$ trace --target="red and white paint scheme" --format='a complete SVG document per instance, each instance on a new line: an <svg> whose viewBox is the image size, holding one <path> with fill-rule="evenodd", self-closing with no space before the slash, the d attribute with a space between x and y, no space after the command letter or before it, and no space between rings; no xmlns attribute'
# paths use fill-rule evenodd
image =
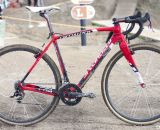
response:
<svg viewBox="0 0 160 130"><path fill-rule="evenodd" d="M39 54L35 62L28 71L28 72L21 82L23 82L32 71L39 61L43 56L49 48L51 44L53 44L55 48L58 59L60 66L62 75L66 82L69 82L66 69L61 56L57 41L61 39L70 37L80 35L84 33L86 34L96 32L105 32L110 31L108 32L113 32L113 34L109 41L104 48L97 58L90 67L82 78L77 85L79 88L83 87L90 78L98 66L102 61L108 53L109 53L113 46L114 45L119 42L120 49L134 72L135 72L137 79L139 82L141 87L144 87L145 84L144 83L142 77L137 68L133 58L131 52L125 39L125 36L122 34L120 25L118 24L117 24L112 27L101 27L94 29L90 29L72 33L59 35L57 34L53 34L52 37L51 41L47 44L43 51ZM57 95L57 93L53 91L51 93L50 89L42 88L39 87L32 84L19 84L22 90L27 90L41 93L49 95L53 95L53 96Z"/></svg>

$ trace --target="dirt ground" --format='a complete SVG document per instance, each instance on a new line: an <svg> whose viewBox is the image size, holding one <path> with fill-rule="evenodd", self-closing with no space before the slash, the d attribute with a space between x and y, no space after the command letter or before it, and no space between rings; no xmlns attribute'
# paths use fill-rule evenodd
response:
<svg viewBox="0 0 160 130"><path fill-rule="evenodd" d="M116 118L109 110L106 106L103 100L101 92L101 77L105 66L110 58L115 52L113 51L103 62L96 71L95 73L83 90L83 92L92 92L96 94L96 99L88 99L84 98L77 106L71 107L66 106L61 102L57 107L55 111L47 118L41 122L37 124L28 127L14 126L10 126L4 123L0 122L0 130L50 130L93 130L91 129L98 130L156 130L160 130L160 124L159 122L153 125L147 126L133 126L123 122ZM106 34L92 34L94 35L89 35L87 44L90 46L84 47L80 47L80 38L78 37L71 39L66 40L62 40L59 44L62 51L62 55L67 68L69 76L71 81L77 83L100 52L104 47L104 42L106 39ZM5 40L5 46L13 44L27 44L35 46L41 48L41 46L46 39L48 30L45 28L36 29L36 23L34 28L29 30L28 26L29 22L16 22L13 20L7 20L7 35L8 39ZM27 18L28 14L26 13L24 8L20 9L16 9L12 12L11 10L6 12L7 15L10 16L17 13L17 16L21 18ZM55 26L55 30L58 30L61 34L69 31L75 31L80 29L76 28L69 27L65 28L60 26ZM102 1L97 4L93 4L102 12L105 6L109 6L109 0L105 1L107 5L102 6ZM55 60L58 66L58 61L56 60L55 53L52 52L53 48L47 53ZM63 21L61 22L66 24L65 18L65 17L62 17L55 22ZM97 16L97 18L102 18L109 17L113 10L111 12L107 12L110 14L105 14L104 16L100 17ZM136 40L132 43L142 42L146 42L141 39ZM35 33L37 37L34 39L32 37ZM39 18L36 17L36 20L39 20ZM79 23L74 24L78 25ZM42 38L40 37L45 36Z"/></svg>
<svg viewBox="0 0 160 130"><path fill-rule="evenodd" d="M44 130L69 130L67 129L74 130L93 130L91 129L100 130L129 130L127 129L134 130L160 130L160 122L153 125L147 126L133 126L129 124L123 122L116 118L109 110L106 106L103 100L100 87L102 72L103 74L104 67L110 58L115 52L113 51L99 67L89 82L88 82L82 92L92 92L96 94L96 99L91 99L83 98L81 102L77 106L69 107L60 102L55 111L47 118L41 122L37 124L28 127L16 126L10 126L4 123L0 122L0 130L11 130L13 129L18 130ZM83 47L76 45L69 46L62 43L62 46L60 43L60 47L64 61L68 70L69 77L71 82L77 83L90 65L93 62L104 46L104 44L96 44L91 46ZM25 43L36 46L40 48L42 43L36 43L33 41L23 38L18 38L18 36L13 34L9 34L8 37L13 37L13 39L5 39L5 46L12 44ZM58 65L55 55L51 48L48 53L55 61Z"/></svg>

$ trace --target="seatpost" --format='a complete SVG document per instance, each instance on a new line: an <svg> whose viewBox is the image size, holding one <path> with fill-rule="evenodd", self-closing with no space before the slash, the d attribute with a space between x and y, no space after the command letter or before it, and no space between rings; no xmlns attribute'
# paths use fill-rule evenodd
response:
<svg viewBox="0 0 160 130"><path fill-rule="evenodd" d="M54 46L56 49L57 50L56 53L61 67L64 79L64 82L68 83L69 81L69 80L65 66L60 52L59 49L58 44L54 44ZM50 33L50 37L51 36L54 34L53 29L51 25L51 23L46 11L42 12L40 12L40 16L46 19L49 29Z"/></svg>
<svg viewBox="0 0 160 130"><path fill-rule="evenodd" d="M50 35L53 35L54 33L53 29L51 25L51 23L49 17L50 16L48 16L46 11L42 12L40 12L40 16L46 19L47 23L50 33Z"/></svg>

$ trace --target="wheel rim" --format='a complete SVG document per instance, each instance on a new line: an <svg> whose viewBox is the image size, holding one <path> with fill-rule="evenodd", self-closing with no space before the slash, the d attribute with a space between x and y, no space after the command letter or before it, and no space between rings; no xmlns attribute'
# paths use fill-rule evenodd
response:
<svg viewBox="0 0 160 130"><path fill-rule="evenodd" d="M105 92L109 94L106 95L108 104L110 108L114 113L115 114L124 120L126 120L138 122L147 122L159 119L160 117L160 113L159 109L160 105L160 98L157 92L158 92L158 88L160 87L160 81L157 80L160 78L160 67L158 63L160 63L160 61L159 50L155 49L154 50L158 52L156 53L155 53L149 50L143 51L145 50L137 50L133 56L137 65L138 68L143 77L146 84L146 88L143 88L139 86L137 81L135 82L136 79L134 74L130 67L126 61L125 58L120 58L123 54L119 55L120 60L113 66L112 67L112 71L108 73L109 74L108 83L106 78L105 82L105 86L109 86L105 88ZM148 47L144 49L150 49Z"/></svg>
<svg viewBox="0 0 160 130"><path fill-rule="evenodd" d="M18 51L11 51L8 53L4 54L0 56L0 71L4 75L0 76L1 90L0 94L1 96L0 105L1 107L0 112L0 116L3 121L5 121L17 123L25 123L37 120L39 119L47 113L52 107L58 98L28 91L25 91L25 96L23 100L22 99L22 104L17 103L16 99L11 99L10 96L12 96L14 91L14 82L18 80L21 80L26 73L30 66L34 63L35 59L34 54L27 51L23 51L23 49L18 49ZM48 87L52 88L57 89L56 79L55 78L53 74L53 72L47 63L43 60L41 60L33 71L26 80L25 83L30 83L38 85L44 87Z"/></svg>

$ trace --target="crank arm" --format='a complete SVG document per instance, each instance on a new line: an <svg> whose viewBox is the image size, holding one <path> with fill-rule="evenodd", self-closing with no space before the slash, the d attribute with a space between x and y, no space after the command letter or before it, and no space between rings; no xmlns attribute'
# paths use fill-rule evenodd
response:
<svg viewBox="0 0 160 130"><path fill-rule="evenodd" d="M72 98L77 97L82 97L95 98L96 97L94 93L81 93L75 92L72 92L68 93L69 98L70 97L74 97Z"/></svg>

